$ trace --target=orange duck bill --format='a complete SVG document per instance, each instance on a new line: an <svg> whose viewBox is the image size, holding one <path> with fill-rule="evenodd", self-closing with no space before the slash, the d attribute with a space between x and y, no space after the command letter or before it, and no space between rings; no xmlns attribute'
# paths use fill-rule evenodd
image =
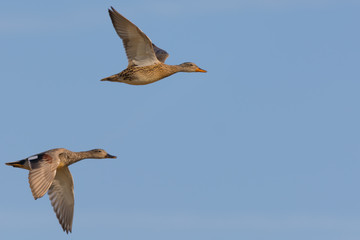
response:
<svg viewBox="0 0 360 240"><path fill-rule="evenodd" d="M199 72L208 72L206 70L199 68L198 68L194 71Z"/></svg>

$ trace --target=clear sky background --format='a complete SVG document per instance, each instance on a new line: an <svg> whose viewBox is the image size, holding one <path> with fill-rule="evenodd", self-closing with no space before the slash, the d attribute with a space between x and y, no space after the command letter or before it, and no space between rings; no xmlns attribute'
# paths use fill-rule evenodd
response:
<svg viewBox="0 0 360 240"><path fill-rule="evenodd" d="M359 110L360 64L360 2L355 0L252 0L117 1L31 1L0 1L0 46L1 166L0 239L129 239L180 240L217 239L277 240L360 239L360 114ZM3 163L18 160L49 149L62 147L75 151L103 148L119 159L85 160L69 167L75 182L75 210L72 235L66 236L59 225L47 195L34 201L27 180L27 171L8 167ZM177 64L188 61L194 62L209 73L180 73L150 85L138 86L98 81L103 78L119 72L128 65L121 41L116 34L106 11L112 6L142 29L157 45L170 53L167 64Z"/></svg>

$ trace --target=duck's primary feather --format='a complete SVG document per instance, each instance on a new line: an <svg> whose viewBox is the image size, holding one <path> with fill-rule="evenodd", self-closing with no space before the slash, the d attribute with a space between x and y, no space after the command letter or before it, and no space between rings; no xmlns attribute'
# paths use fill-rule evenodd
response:
<svg viewBox="0 0 360 240"><path fill-rule="evenodd" d="M56 175L48 192L49 198L61 226L62 226L63 230L67 232L71 232L72 228L73 217L74 205L74 192L73 179L68 167L64 166L57 170Z"/></svg>
<svg viewBox="0 0 360 240"><path fill-rule="evenodd" d="M155 64L159 62L154 52L151 40L136 26L111 7L109 10L109 14L112 21L114 27L117 33L122 40L127 56L129 64L128 67L135 66L147 66Z"/></svg>

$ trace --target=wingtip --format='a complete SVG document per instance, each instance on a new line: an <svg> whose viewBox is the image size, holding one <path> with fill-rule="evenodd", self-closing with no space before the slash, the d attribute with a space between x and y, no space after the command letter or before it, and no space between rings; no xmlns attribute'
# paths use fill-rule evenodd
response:
<svg viewBox="0 0 360 240"><path fill-rule="evenodd" d="M72 223L71 225L67 225L66 223L66 225L62 225L62 223L60 223L62 226L64 232L66 232L66 234L72 233L72 225L71 227Z"/></svg>

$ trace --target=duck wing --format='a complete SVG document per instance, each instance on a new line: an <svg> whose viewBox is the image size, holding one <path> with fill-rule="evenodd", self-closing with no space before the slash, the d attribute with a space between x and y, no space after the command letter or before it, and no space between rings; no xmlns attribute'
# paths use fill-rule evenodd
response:
<svg viewBox="0 0 360 240"><path fill-rule="evenodd" d="M43 153L27 158L28 163L30 169L28 178L31 190L34 198L36 199L40 198L47 192L53 181L56 173L56 170L59 164L60 160L58 155L54 154L50 152L51 153Z"/></svg>
<svg viewBox="0 0 360 240"><path fill-rule="evenodd" d="M154 44L152 44L154 51L156 56L159 61L164 63L167 58L168 58L169 54L164 50L158 47Z"/></svg>
<svg viewBox="0 0 360 240"><path fill-rule="evenodd" d="M133 66L146 66L155 64L159 62L155 54L152 44L151 40L135 25L119 13L112 7L109 10L109 14L112 21L114 27L117 33L122 40L127 56L129 64L128 67Z"/></svg>
<svg viewBox="0 0 360 240"><path fill-rule="evenodd" d="M60 224L65 232L67 233L72 231L72 227L74 207L74 193L73 178L67 166L57 169L56 175L50 188L48 192L49 198Z"/></svg>

